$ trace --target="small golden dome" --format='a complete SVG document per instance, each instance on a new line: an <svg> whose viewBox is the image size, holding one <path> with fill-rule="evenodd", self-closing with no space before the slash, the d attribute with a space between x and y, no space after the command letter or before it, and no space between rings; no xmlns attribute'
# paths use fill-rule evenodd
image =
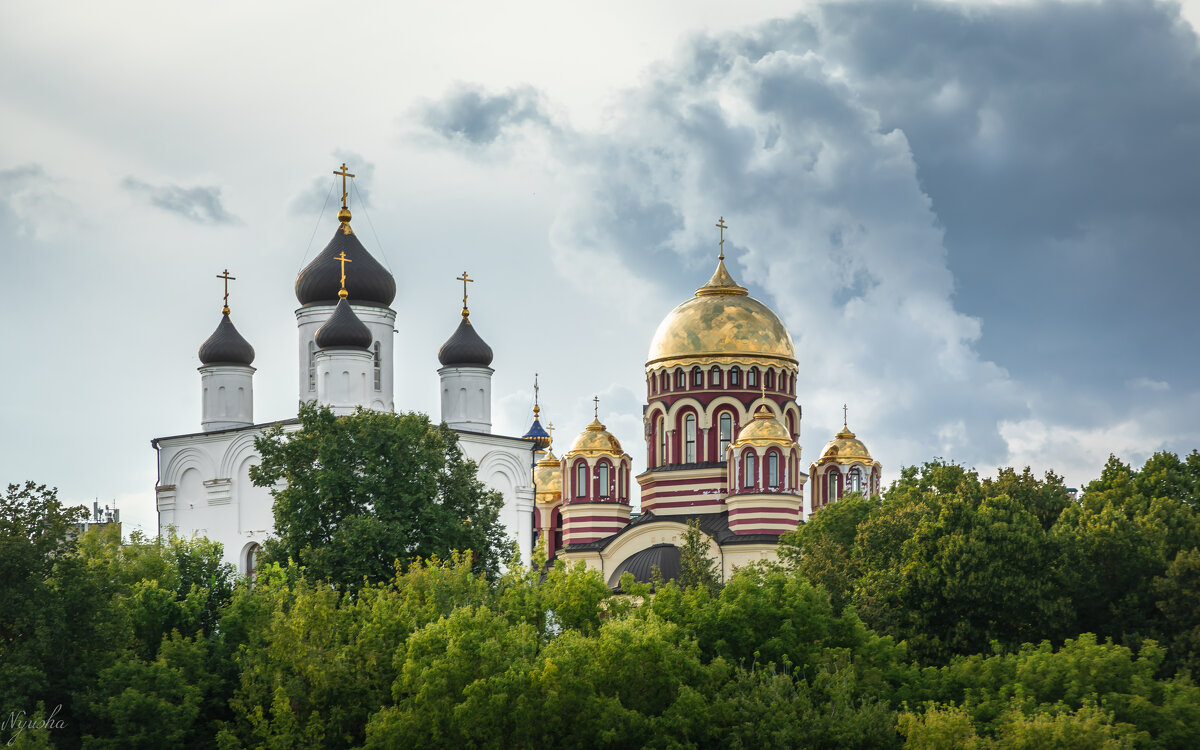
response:
<svg viewBox="0 0 1200 750"><path fill-rule="evenodd" d="M696 291L696 296L679 305L662 320L653 337L647 358L647 367L668 360L720 356L732 356L740 359L750 357L796 362L795 349L790 333L775 313L763 303L749 296L746 289L737 285L728 272L722 259L708 283Z"/></svg>
<svg viewBox="0 0 1200 750"><path fill-rule="evenodd" d="M765 405L760 405L754 416L753 420L741 428L736 439L731 445L737 447L748 444L762 445L767 444L789 444L794 442L786 428Z"/></svg>
<svg viewBox="0 0 1200 750"><path fill-rule="evenodd" d="M624 452L618 440L596 418L577 438L571 448L566 454L567 458L579 455L592 455L607 454L620 457Z"/></svg>
<svg viewBox="0 0 1200 750"><path fill-rule="evenodd" d="M874 460L863 442L857 439L854 433L844 426L842 430L826 445L821 454L821 460L835 460L841 463L861 462L867 464L875 463Z"/></svg>
<svg viewBox="0 0 1200 750"><path fill-rule="evenodd" d="M541 502L552 502L561 497L562 487L562 480L561 461L554 455L552 450L547 450L546 456L537 463L534 473L534 478L537 500Z"/></svg>

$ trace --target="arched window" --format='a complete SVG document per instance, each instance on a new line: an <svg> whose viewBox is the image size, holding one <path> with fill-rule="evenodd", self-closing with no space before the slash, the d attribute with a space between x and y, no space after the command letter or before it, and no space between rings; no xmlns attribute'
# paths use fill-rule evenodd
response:
<svg viewBox="0 0 1200 750"><path fill-rule="evenodd" d="M695 367L692 371L692 385L695 387L699 387L703 386L703 374L701 368Z"/></svg>
<svg viewBox="0 0 1200 750"><path fill-rule="evenodd" d="M751 368L747 374L747 387L753 388L758 386L758 372L757 368Z"/></svg>
<svg viewBox="0 0 1200 750"><path fill-rule="evenodd" d="M863 492L861 469L855 465L850 471L848 477L848 492Z"/></svg>
<svg viewBox="0 0 1200 750"><path fill-rule="evenodd" d="M675 384L676 388L681 389L686 386L686 382L684 372L680 369L675 370Z"/></svg>
<svg viewBox="0 0 1200 750"><path fill-rule="evenodd" d="M732 415L728 412L722 412L719 417L719 431L718 460L725 460L725 455L732 438Z"/></svg>
<svg viewBox="0 0 1200 750"><path fill-rule="evenodd" d="M730 386L736 386L740 385L740 368L736 366L733 366L730 371L729 380Z"/></svg>
<svg viewBox="0 0 1200 750"><path fill-rule="evenodd" d="M373 346L373 374L374 390L381 391L382 372L381 343L377 341Z"/></svg>
<svg viewBox="0 0 1200 750"><path fill-rule="evenodd" d="M744 473L743 486L749 488L754 487L755 483L756 465L756 454L751 450L745 453L744 464Z"/></svg>
<svg viewBox="0 0 1200 750"><path fill-rule="evenodd" d="M773 490L779 489L779 454L773 451L768 454L768 486Z"/></svg>
<svg viewBox="0 0 1200 750"><path fill-rule="evenodd" d="M657 466L663 466L667 464L667 440L665 426L665 420L661 415L657 421L658 446Z"/></svg>
<svg viewBox="0 0 1200 750"><path fill-rule="evenodd" d="M660 373L659 380L659 386L661 391L668 391L669 385L668 374L664 371Z"/></svg>
<svg viewBox="0 0 1200 750"><path fill-rule="evenodd" d="M772 369L767 369L765 372L765 387L772 389L775 387L775 371Z"/></svg>
<svg viewBox="0 0 1200 750"><path fill-rule="evenodd" d="M684 459L684 463L694 463L696 460L696 416L693 414L687 414L684 419L684 440L685 444Z"/></svg>
<svg viewBox="0 0 1200 750"><path fill-rule="evenodd" d="M588 475L587 467L585 462L581 461L576 465L576 497L586 497L587 493Z"/></svg>
<svg viewBox="0 0 1200 750"><path fill-rule="evenodd" d="M839 474L835 469L827 474L827 502L831 502L837 500L840 495L841 483Z"/></svg>
<svg viewBox="0 0 1200 750"><path fill-rule="evenodd" d="M611 495L610 488L609 464L605 463L601 463L598 468L598 497L603 498L607 498Z"/></svg>
<svg viewBox="0 0 1200 750"><path fill-rule="evenodd" d="M710 371L710 387L720 387L721 383L721 371L719 366L713 366Z"/></svg>
<svg viewBox="0 0 1200 750"><path fill-rule="evenodd" d="M254 580L256 576L258 564L258 560L261 549L260 545L256 543L252 543L247 549L246 554L245 565L246 575L250 580Z"/></svg>
<svg viewBox="0 0 1200 750"><path fill-rule="evenodd" d="M308 370L308 390L313 392L316 388L316 379L315 356L317 348L315 341L309 341Z"/></svg>

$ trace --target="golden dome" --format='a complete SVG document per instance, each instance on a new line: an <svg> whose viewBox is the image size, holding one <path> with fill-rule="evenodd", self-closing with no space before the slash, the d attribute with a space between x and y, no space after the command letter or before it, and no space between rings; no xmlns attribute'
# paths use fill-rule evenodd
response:
<svg viewBox="0 0 1200 750"><path fill-rule="evenodd" d="M748 444L789 444L794 442L787 429L765 405L760 405L754 416L753 420L740 429L736 439L731 445L737 447Z"/></svg>
<svg viewBox="0 0 1200 750"><path fill-rule="evenodd" d="M647 358L647 367L670 360L701 358L716 356L781 360L796 364L795 349L790 333L775 313L763 303L749 296L746 289L736 285L721 259L710 281L696 292L696 296L679 305L662 320L653 337Z"/></svg>
<svg viewBox="0 0 1200 750"><path fill-rule="evenodd" d="M821 454L820 461L835 461L839 463L847 463L858 462L866 464L875 463L866 446L844 425L843 430L838 433L833 440L826 445Z"/></svg>
<svg viewBox="0 0 1200 750"><path fill-rule="evenodd" d="M571 448L567 453L565 457L571 457L582 454L589 455L609 454L620 457L624 452L618 440L607 431L606 427L596 417L590 425L578 436Z"/></svg>
<svg viewBox="0 0 1200 750"><path fill-rule="evenodd" d="M534 474L534 479L537 498L539 502L552 502L561 497L562 487L562 473L560 460L554 456L553 451L548 449L545 457L537 462Z"/></svg>

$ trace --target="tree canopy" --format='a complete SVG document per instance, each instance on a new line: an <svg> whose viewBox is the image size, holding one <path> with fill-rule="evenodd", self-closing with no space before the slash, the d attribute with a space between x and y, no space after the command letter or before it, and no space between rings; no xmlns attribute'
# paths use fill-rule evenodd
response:
<svg viewBox="0 0 1200 750"><path fill-rule="evenodd" d="M311 576L347 587L391 578L396 560L403 564L420 557L445 556L454 550L471 550L477 570L496 574L509 549L499 517L503 498L477 480L475 464L464 457L455 432L416 413L391 414L360 409L350 416L337 417L328 409L305 403L299 410L300 428L290 432L277 425L255 441L262 463L250 471L254 484L273 488L276 537L265 542L263 560L285 563L290 559L306 567Z"/></svg>

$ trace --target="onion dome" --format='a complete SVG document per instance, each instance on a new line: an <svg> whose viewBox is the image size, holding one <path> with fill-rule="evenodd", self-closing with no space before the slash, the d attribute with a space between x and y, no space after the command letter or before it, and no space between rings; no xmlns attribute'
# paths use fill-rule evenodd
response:
<svg viewBox="0 0 1200 750"><path fill-rule="evenodd" d="M562 472L560 460L554 455L552 450L548 448L546 457L537 462L533 475L537 501L552 503L562 498Z"/></svg>
<svg viewBox="0 0 1200 750"><path fill-rule="evenodd" d="M353 264L355 305L389 307L395 297L396 285L393 276L367 252L350 227L351 212L344 208L339 213L340 224L329 244L300 273L295 282L295 294L301 305L336 304L341 287L342 267L338 257L342 252Z"/></svg>
<svg viewBox="0 0 1200 750"><path fill-rule="evenodd" d="M826 445L821 454L820 461L824 462L828 460L835 461L839 463L856 463L873 464L874 460L863 442L857 439L856 435L844 424L843 430L838 433L833 440Z"/></svg>
<svg viewBox="0 0 1200 750"><path fill-rule="evenodd" d="M443 367L455 366L488 367L493 360L493 352L490 346L485 343L473 327L468 317L464 315L458 327L454 333L440 348L438 354L439 360Z"/></svg>
<svg viewBox="0 0 1200 750"><path fill-rule="evenodd" d="M350 306L347 298L343 297L338 303L328 320L316 331L314 338L317 345L321 350L334 349L367 349L371 346L373 339L370 329L361 321ZM356 276L356 291L358 283Z"/></svg>
<svg viewBox="0 0 1200 750"><path fill-rule="evenodd" d="M765 405L760 405L753 418L750 422L741 428L736 439L730 446L737 448L745 445L790 444L794 442L787 429Z"/></svg>
<svg viewBox="0 0 1200 750"><path fill-rule="evenodd" d="M654 580L654 569L657 568L663 581L678 580L681 574L681 552L679 548L671 544L662 543L640 551L623 561L612 576L612 580L617 581L625 571L631 573L638 582L649 583Z"/></svg>
<svg viewBox="0 0 1200 750"><path fill-rule="evenodd" d="M571 457L578 455L607 455L622 456L624 452L618 440L617 440L596 417L577 438L566 456Z"/></svg>
<svg viewBox="0 0 1200 750"><path fill-rule="evenodd" d="M796 364L795 348L790 333L775 313L763 303L749 296L747 290L736 283L727 270L722 257L710 281L695 292L695 296L679 305L665 317L656 330L647 355L647 366L671 360L717 357L757 358L781 360Z"/></svg>
<svg viewBox="0 0 1200 750"><path fill-rule="evenodd" d="M201 345L198 352L199 358L203 365L229 365L250 366L255 356L254 349L239 333L232 322L226 307L221 320L213 334Z"/></svg>

